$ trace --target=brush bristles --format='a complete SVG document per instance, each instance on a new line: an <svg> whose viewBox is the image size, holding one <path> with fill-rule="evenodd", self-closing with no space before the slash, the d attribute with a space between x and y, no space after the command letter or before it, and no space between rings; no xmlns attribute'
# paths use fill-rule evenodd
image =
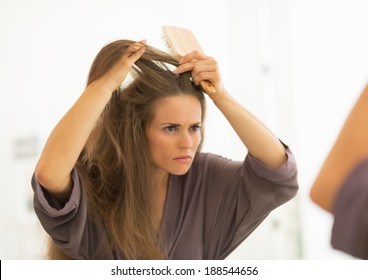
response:
<svg viewBox="0 0 368 280"><path fill-rule="evenodd" d="M173 49L171 48L169 43L165 35L163 33L161 37L165 47L168 54L178 61L183 57L179 55L180 54L175 53Z"/></svg>
<svg viewBox="0 0 368 280"><path fill-rule="evenodd" d="M201 47L196 39L194 35L190 30L178 27L171 26L163 26L163 33L167 44L174 53L176 55L182 57L191 52L196 50L203 53Z"/></svg>

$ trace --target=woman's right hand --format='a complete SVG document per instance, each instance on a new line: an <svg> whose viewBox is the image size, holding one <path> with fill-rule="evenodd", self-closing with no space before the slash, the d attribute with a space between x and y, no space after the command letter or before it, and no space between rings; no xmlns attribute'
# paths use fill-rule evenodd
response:
<svg viewBox="0 0 368 280"><path fill-rule="evenodd" d="M102 86L112 94L116 89L120 87L130 70L133 65L143 54L145 50L145 45L146 41L142 40L134 43L129 46L126 51L122 56L120 60L112 66L110 70L100 78L94 82L97 83L101 83L101 87Z"/></svg>
<svg viewBox="0 0 368 280"><path fill-rule="evenodd" d="M106 105L109 101L113 92L119 87L126 77L134 63L141 57L145 50L145 40L131 44L126 51L116 63L102 76L88 85L82 94L75 103L59 122L50 134L35 168L35 174L36 178L41 185L50 192L52 196L60 201L66 202L69 197L72 187L71 173L82 150L89 136Z"/></svg>

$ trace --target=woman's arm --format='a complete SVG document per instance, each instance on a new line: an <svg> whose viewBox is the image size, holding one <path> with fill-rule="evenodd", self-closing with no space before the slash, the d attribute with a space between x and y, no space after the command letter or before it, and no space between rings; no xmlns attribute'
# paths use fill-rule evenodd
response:
<svg viewBox="0 0 368 280"><path fill-rule="evenodd" d="M265 125L229 95L227 91L223 91L222 93L213 95L210 96L219 110L223 113L247 149L249 153L259 160L268 167L275 169L282 166L286 162L287 158L284 147L278 139L271 132Z"/></svg>
<svg viewBox="0 0 368 280"><path fill-rule="evenodd" d="M353 168L362 160L368 157L368 85L364 90L352 109L342 128L338 137L328 156L324 162L320 171L310 191L310 197L315 203L327 211L331 212L333 207L336 196L345 179Z"/></svg>
<svg viewBox="0 0 368 280"><path fill-rule="evenodd" d="M35 175L40 184L52 194L57 199L64 202L68 199L71 189L71 172L87 140L99 117L109 100L114 90L118 88L126 76L134 62L143 54L145 48L143 42L138 42L128 47L127 51L115 65L105 74L102 77L88 85L83 93L75 103L59 122L50 134L35 168Z"/></svg>
<svg viewBox="0 0 368 280"><path fill-rule="evenodd" d="M194 82L198 85L203 80L207 80L211 82L216 89L216 93L209 95L219 110L223 113L247 149L249 153L259 160L264 164L270 168L276 168L280 167L286 162L287 158L284 147L281 143L264 124L232 98L222 84L216 61L212 58L204 55L198 52L193 52L183 57L181 64L174 72L178 74L187 71L191 71Z"/></svg>

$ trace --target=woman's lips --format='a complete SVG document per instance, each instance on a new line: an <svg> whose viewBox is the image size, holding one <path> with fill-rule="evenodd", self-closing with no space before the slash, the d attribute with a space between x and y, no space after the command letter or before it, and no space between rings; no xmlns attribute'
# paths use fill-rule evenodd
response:
<svg viewBox="0 0 368 280"><path fill-rule="evenodd" d="M184 155L186 156L180 156L173 159L178 162L186 163L191 161L192 157L188 155Z"/></svg>

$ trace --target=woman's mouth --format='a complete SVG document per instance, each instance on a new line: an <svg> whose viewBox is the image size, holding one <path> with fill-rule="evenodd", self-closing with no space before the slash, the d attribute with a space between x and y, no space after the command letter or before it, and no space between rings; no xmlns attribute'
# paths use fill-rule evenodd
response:
<svg viewBox="0 0 368 280"><path fill-rule="evenodd" d="M184 155L182 156L181 156L174 158L175 161L185 163L190 162L192 159L192 157L188 155Z"/></svg>

